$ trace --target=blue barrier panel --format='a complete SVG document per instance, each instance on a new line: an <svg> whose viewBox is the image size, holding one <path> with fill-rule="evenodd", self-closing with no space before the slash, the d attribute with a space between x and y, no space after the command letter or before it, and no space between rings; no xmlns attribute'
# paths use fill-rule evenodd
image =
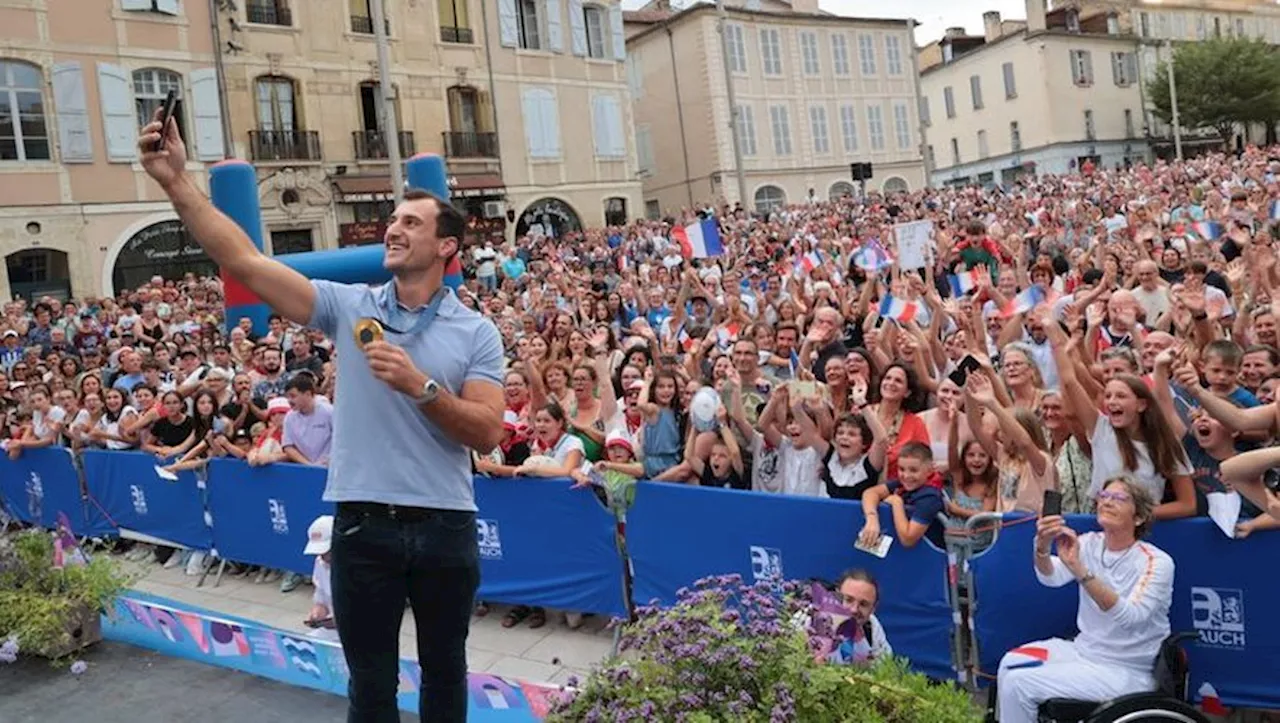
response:
<svg viewBox="0 0 1280 723"><path fill-rule="evenodd" d="M83 453L82 460L88 493L120 527L177 543L193 549L206 550L212 548L212 534L205 520L202 493L192 471L179 472L177 481L168 481L159 477L155 469L160 462L155 456L139 452L89 450Z"/></svg>
<svg viewBox="0 0 1280 723"><path fill-rule="evenodd" d="M589 489L572 489L569 480L499 479L476 476L474 484L478 508L477 530L481 561L481 583L477 598L488 601L546 606L568 611L601 613L623 617L626 611L623 583L623 566L617 546L616 521Z"/></svg>
<svg viewBox="0 0 1280 723"><path fill-rule="evenodd" d="M948 557L923 541L909 549L895 543L884 560L855 550L852 545L864 521L860 503L646 482L638 484L635 502L627 514L627 549L632 561L635 603L646 604L655 598L668 605L675 601L678 589L706 576L739 573L745 581L820 578L834 581L846 568L859 567L872 572L880 583L880 601L877 615L895 652L909 659L915 668L936 679L955 678L951 655L952 613L948 598ZM882 529L893 530L887 508L881 518Z"/></svg>
<svg viewBox="0 0 1280 723"><path fill-rule="evenodd" d="M1280 597L1280 583L1268 566L1280 558L1280 533L1263 531L1242 540L1228 539L1210 519L1201 518L1154 525L1150 541L1171 556L1176 564L1171 622L1174 631L1196 631L1201 640L1188 646L1192 678L1190 690L1195 695L1206 682L1212 685L1221 701L1228 705L1272 709L1280 708L1280 688L1277 684L1276 661L1280 659L1280 622L1271 608Z"/></svg>
<svg viewBox="0 0 1280 723"><path fill-rule="evenodd" d="M80 536L101 536L115 534L115 529L95 506L85 504L82 498L79 475L70 452L65 448L50 447L24 450L18 460L9 460L7 456L0 456L0 496L4 501L4 508L21 521L51 529L56 527L59 513L65 514L73 533Z"/></svg>
<svg viewBox="0 0 1280 723"><path fill-rule="evenodd" d="M1007 651L1030 641L1054 637L1071 638L1076 634L1076 616L1079 598L1076 585L1052 588L1040 584L1035 575L1033 553L1036 524L1034 518L1022 517L1017 521L1004 520L1007 526L1000 530L996 543L970 561L975 587L971 594L975 601L971 621L979 651L981 672L992 676L996 674L1000 660ZM1094 517L1085 515L1067 515L1067 524L1080 533L1097 529ZM979 684L986 685L991 680L979 676Z"/></svg>
<svg viewBox="0 0 1280 723"><path fill-rule="evenodd" d="M315 559L303 554L309 525L316 517L333 514L333 504L322 501L327 472L321 468L282 463L254 468L239 460L215 459L209 465L208 498L213 527L214 545L220 558L311 575Z"/></svg>

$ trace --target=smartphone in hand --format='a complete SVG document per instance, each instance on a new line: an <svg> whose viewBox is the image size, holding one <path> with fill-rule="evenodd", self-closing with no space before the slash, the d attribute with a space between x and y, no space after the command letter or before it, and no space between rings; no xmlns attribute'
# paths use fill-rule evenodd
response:
<svg viewBox="0 0 1280 723"><path fill-rule="evenodd" d="M175 90L169 90L165 99L161 119L160 137L156 142L154 146L154 151L158 152L164 150L167 129L176 109L177 95Z"/></svg>
<svg viewBox="0 0 1280 723"><path fill-rule="evenodd" d="M959 387L964 388L968 375L979 369L981 365L975 357L971 355L966 355L959 363L956 369L949 374L949 378Z"/></svg>
<svg viewBox="0 0 1280 723"><path fill-rule="evenodd" d="M1046 490L1044 494L1041 517L1058 516L1062 515L1062 503L1063 497L1061 492L1054 490Z"/></svg>

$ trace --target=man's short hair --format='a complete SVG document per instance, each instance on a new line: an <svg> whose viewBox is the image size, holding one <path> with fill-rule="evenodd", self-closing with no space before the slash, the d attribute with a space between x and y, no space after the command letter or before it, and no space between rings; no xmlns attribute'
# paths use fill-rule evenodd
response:
<svg viewBox="0 0 1280 723"><path fill-rule="evenodd" d="M864 569L858 568L851 568L842 573L836 585L837 589L841 587L846 582L851 580L863 582L872 586L875 590L877 603L879 599L879 587L878 582L870 572Z"/></svg>
<svg viewBox="0 0 1280 723"><path fill-rule="evenodd" d="M1242 364L1243 350L1234 340L1216 339L1207 344L1202 353L1202 358L1207 361L1210 357L1217 357L1225 366L1237 368Z"/></svg>
<svg viewBox="0 0 1280 723"><path fill-rule="evenodd" d="M300 393L315 393L315 384L314 380L310 374L297 374L286 383L285 388L286 393L291 390L295 390Z"/></svg>
<svg viewBox="0 0 1280 723"><path fill-rule="evenodd" d="M926 444L917 441L913 441L905 444L901 449L899 455L899 459L906 457L926 462L933 462L933 456L931 448Z"/></svg>
<svg viewBox="0 0 1280 723"><path fill-rule="evenodd" d="M1254 344L1244 349L1243 355L1258 353L1262 353L1266 354L1269 361L1272 365L1280 365L1280 351L1270 345L1262 344Z"/></svg>
<svg viewBox="0 0 1280 723"><path fill-rule="evenodd" d="M427 190L418 188L410 188L405 192L404 201L429 199L435 202L438 212L436 223L436 238L445 238L452 237L456 238L458 252L462 248L465 239L467 219L465 214L449 201Z"/></svg>

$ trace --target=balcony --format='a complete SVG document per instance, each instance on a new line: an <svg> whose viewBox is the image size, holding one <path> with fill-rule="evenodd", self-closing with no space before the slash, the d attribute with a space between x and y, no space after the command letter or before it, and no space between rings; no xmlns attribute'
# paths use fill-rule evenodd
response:
<svg viewBox="0 0 1280 723"><path fill-rule="evenodd" d="M443 137L446 156L452 158L499 158L497 133L459 132L444 132Z"/></svg>
<svg viewBox="0 0 1280 723"><path fill-rule="evenodd" d="M373 21L370 16L360 15L350 15L352 33L374 35L374 30ZM386 34L390 37L390 24L389 19L384 19L384 26Z"/></svg>
<svg viewBox="0 0 1280 723"><path fill-rule="evenodd" d="M360 160L376 160L388 158L388 149L384 131L366 130L352 132L355 157ZM413 132L409 131L398 131L400 156L404 160L416 154L416 146Z"/></svg>
<svg viewBox="0 0 1280 723"><path fill-rule="evenodd" d="M288 130L284 131L266 130L249 131L250 150L254 161L322 161L321 147L318 131Z"/></svg>
<svg viewBox="0 0 1280 723"><path fill-rule="evenodd" d="M474 42L472 29L464 27L441 26L441 42L452 43L470 44Z"/></svg>
<svg viewBox="0 0 1280 723"><path fill-rule="evenodd" d="M246 6L246 18L249 23L292 27L292 18L290 9L282 2L278 2L271 0L250 0Z"/></svg>

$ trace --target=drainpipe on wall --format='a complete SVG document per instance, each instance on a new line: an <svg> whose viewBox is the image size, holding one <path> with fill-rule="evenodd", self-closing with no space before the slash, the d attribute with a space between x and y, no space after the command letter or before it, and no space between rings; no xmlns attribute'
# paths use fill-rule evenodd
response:
<svg viewBox="0 0 1280 723"><path fill-rule="evenodd" d="M664 26L668 40L671 63L673 71L673 78L678 119L682 149L684 172L684 182L686 189L688 204L690 208L695 206L691 183L687 140L678 74L678 70L672 32L668 21Z"/></svg>
<svg viewBox="0 0 1280 723"><path fill-rule="evenodd" d="M928 153L928 143L926 135L926 126L921 111L923 107L923 95L920 76L918 58L914 38L914 31L915 21L910 19L906 21L908 36L910 41L912 74L915 89L916 111L920 141L919 151L921 155L924 172L924 184L925 188L932 187L932 170Z"/></svg>
<svg viewBox="0 0 1280 723"><path fill-rule="evenodd" d="M224 63L219 10L220 0L209 0L208 4L211 23L211 29L217 89L219 99L220 117L224 147L224 159L234 157L233 139L228 103L226 76Z"/></svg>
<svg viewBox="0 0 1280 723"><path fill-rule="evenodd" d="M496 108L496 88L492 57L492 49L488 32L488 24L487 3L482 0L481 5L482 29L484 36L484 43L490 99L489 105L492 112L491 121L495 136L498 141L498 176L503 179L504 189L506 181L503 172L503 151L500 139L498 114ZM514 232L515 226L513 221L510 228L511 238L514 238Z"/></svg>

